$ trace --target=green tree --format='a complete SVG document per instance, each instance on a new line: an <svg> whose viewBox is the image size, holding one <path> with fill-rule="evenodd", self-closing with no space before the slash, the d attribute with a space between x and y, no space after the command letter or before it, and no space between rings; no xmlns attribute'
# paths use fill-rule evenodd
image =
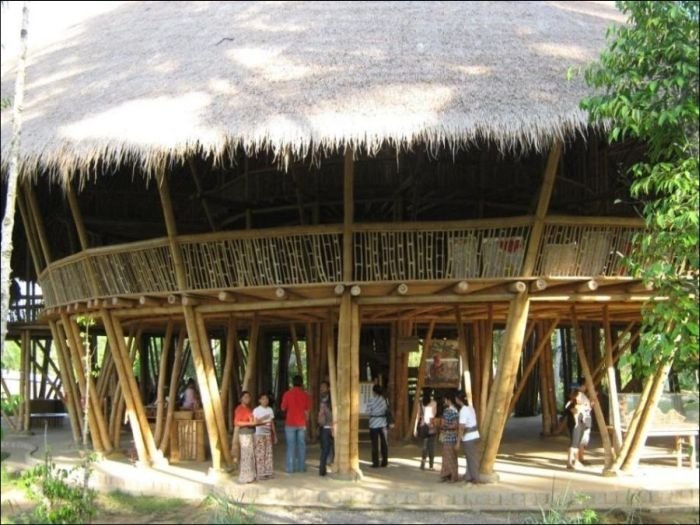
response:
<svg viewBox="0 0 700 525"><path fill-rule="evenodd" d="M698 23L699 3L682 1L618 2L618 8L628 16L628 23L609 29L610 46L585 73L587 83L596 90L594 95L584 100L582 104L594 122L605 122L609 127L609 140L637 139L646 145L645 159L631 168L633 179L630 193L642 203L646 232L638 238L639 251L630 257L632 273L654 287L654 299L643 307L644 334L633 364L637 370L650 378L646 407L647 417L658 401L670 364L698 370L698 220L699 198L698 153L698 128L700 113L698 102ZM633 467L638 460L636 442L643 442L648 424L641 401L638 435L628 447L628 454L616 463L625 469Z"/></svg>

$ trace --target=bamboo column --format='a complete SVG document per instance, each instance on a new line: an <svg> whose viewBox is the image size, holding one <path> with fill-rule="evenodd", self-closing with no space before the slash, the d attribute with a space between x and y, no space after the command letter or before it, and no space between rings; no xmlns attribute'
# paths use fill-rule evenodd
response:
<svg viewBox="0 0 700 525"><path fill-rule="evenodd" d="M256 312L254 314L249 334L248 351L246 360L244 377L241 386L241 391L251 391L255 375L254 372L256 365L258 350L259 328L259 319ZM231 446L231 457L234 464L238 463L239 455L239 451L238 428L234 428Z"/></svg>
<svg viewBox="0 0 700 525"><path fill-rule="evenodd" d="M166 330L163 343L159 366L158 381L156 401L156 422L154 438L156 443L160 443L162 435L164 408L166 369L169 353L172 342L174 327L173 321L169 319L166 326ZM170 399L172 403L176 399Z"/></svg>
<svg viewBox="0 0 700 525"><path fill-rule="evenodd" d="M193 310L195 321L200 335L201 343L200 343L207 381L206 385L209 390L213 406L212 407L219 434L219 441L224 463L229 466L231 462L230 452L226 444L228 440L228 434L222 407L219 387L216 376L212 352L205 324L202 315L195 310Z"/></svg>
<svg viewBox="0 0 700 525"><path fill-rule="evenodd" d="M49 327L51 331L53 340L56 347L62 381L66 394L65 404L69 415L69 419L74 440L77 445L80 441L82 422L81 414L78 403L78 396L75 391L76 387L72 369L68 364L70 361L67 356L64 339L62 340L55 321L49 321Z"/></svg>
<svg viewBox="0 0 700 525"><path fill-rule="evenodd" d="M84 348L80 338L79 327L76 321L65 314L62 314L62 320L70 341L72 337L74 348L74 355L77 360L76 364L76 369L80 370L78 375L85 387L83 394L87 399L91 410L94 416L95 427L90 426L91 432L99 432L102 445L105 453L109 454L113 449L101 403L96 394L97 390L95 386L94 379L90 372L91 367L85 363L89 359ZM86 375L83 367L89 368Z"/></svg>
<svg viewBox="0 0 700 525"><path fill-rule="evenodd" d="M610 419L613 429L613 443L616 453L619 453L622 445L622 436L619 403L616 378L613 357L613 348L609 309L607 304L603 306L603 318L605 337L605 364L607 369L607 373L609 396L609 405Z"/></svg>
<svg viewBox="0 0 700 525"><path fill-rule="evenodd" d="M352 319L352 301L350 293L346 290L341 299L338 329L337 383L337 401L334 406L337 424L337 433L335 441L335 456L339 474L343 476L350 476L353 472L350 458L351 448L350 437L351 425L351 383L352 365L350 361L352 353L351 345Z"/></svg>
<svg viewBox="0 0 700 525"><path fill-rule="evenodd" d="M293 346L295 353L295 360L296 364L297 374L303 376L303 371L301 353L297 336L295 324L290 322L290 330L291 338ZM308 341L307 343L307 354L308 352Z"/></svg>
<svg viewBox="0 0 700 525"><path fill-rule="evenodd" d="M157 184L161 201L171 254L173 260L177 285L179 290L185 290L187 285L183 259L177 241L177 231L175 217L170 196L168 181L165 171L165 166L160 166L157 180Z"/></svg>
<svg viewBox="0 0 700 525"><path fill-rule="evenodd" d="M480 428L483 428L486 417L488 399L492 380L493 356L492 358L493 348L493 306L489 304L488 319L486 322L486 336L484 340L481 375L482 373L480 404L477 415Z"/></svg>
<svg viewBox="0 0 700 525"><path fill-rule="evenodd" d="M481 474L486 478L492 476L497 453L508 416L517 369L521 358L524 335L530 304L528 293L525 291L514 298L511 302L506 324L506 330L498 368L491 393L488 400L487 413L483 426L484 432L482 438L484 445L481 461Z"/></svg>
<svg viewBox="0 0 700 525"><path fill-rule="evenodd" d="M464 390L470 407L474 407L473 400L470 367L467 352L467 345L466 336L463 323L462 322L461 315L458 305L454 309L454 310L458 336L458 344L459 354L463 364L464 370Z"/></svg>
<svg viewBox="0 0 700 525"><path fill-rule="evenodd" d="M133 372L124 339L124 334L119 320L113 317L107 309L101 309L101 314L104 326L113 351L113 357L115 362L130 424L134 438L134 441L140 461L147 464L151 461L159 462L163 460L162 456L156 448L152 433L146 417L145 412Z"/></svg>
<svg viewBox="0 0 700 525"><path fill-rule="evenodd" d="M411 412L412 416L411 433L415 432L415 422L418 418L421 399L421 395L425 379L426 367L426 361L429 354L429 349L432 343L432 339L435 325L435 321L433 318L430 322L424 343L421 350L416 388L412 410Z"/></svg>
<svg viewBox="0 0 700 525"><path fill-rule="evenodd" d="M223 445L220 440L220 434L217 420L214 410L206 367L203 355L204 351L201 346L201 339L195 318L194 309L190 306L182 306L192 353L200 396L201 397L212 458L212 468L219 471L221 468L222 451Z"/></svg>
<svg viewBox="0 0 700 525"><path fill-rule="evenodd" d="M591 402L594 414L599 430L605 453L605 461L604 472L608 470L613 463L614 458L605 420L597 395L595 386L586 355L582 332L577 319L575 304L571 306L571 312L572 324L575 332L576 342L576 347L582 372L587 386L587 394Z"/></svg>
<svg viewBox="0 0 700 525"><path fill-rule="evenodd" d="M353 278L353 261L352 257L353 251L353 233L352 231L354 219L354 172L353 149L346 144L344 159L344 179L343 193L344 199L343 246L343 281L349 283Z"/></svg>
<svg viewBox="0 0 700 525"><path fill-rule="evenodd" d="M349 423L350 442L349 455L349 463L351 471L361 478L362 474L359 465L359 410L360 404L359 400L360 396L359 390L360 378L360 335L361 327L359 309L359 305L351 300L351 314L350 353L349 357L350 363L350 381L349 414L350 418Z"/></svg>
<svg viewBox="0 0 700 525"><path fill-rule="evenodd" d="M226 416L233 413L229 402L234 363L238 360L235 359L236 347L238 343L237 338L237 328L236 319L231 315L228 320L226 334L226 352L222 376L221 395L222 405L222 409L227 425L227 429L232 423L232 418Z"/></svg>
<svg viewBox="0 0 700 525"><path fill-rule="evenodd" d="M167 454L170 436L170 430L172 423L173 415L177 401L178 385L183 364L183 353L186 334L186 328L181 326L179 332L172 367L169 391L169 399L163 432L161 436L161 440L158 443L158 447L163 454Z"/></svg>
<svg viewBox="0 0 700 525"><path fill-rule="evenodd" d="M473 403L471 406L475 409L480 407L481 387L481 353L483 333L483 323L476 321L471 324L473 337L471 342L468 347L468 358L471 365L470 370L471 389L473 397Z"/></svg>
<svg viewBox="0 0 700 525"><path fill-rule="evenodd" d="M328 375L330 386L331 402L333 409L333 422L334 432L337 442L337 429L338 415L337 408L339 404L337 380L336 353L334 334L334 323L333 314L329 309L324 334L326 345L326 349L328 368ZM337 460L334 461L338 464ZM337 458L337 449L336 456Z"/></svg>
<svg viewBox="0 0 700 525"><path fill-rule="evenodd" d="M31 370L30 341L29 332L22 329L20 342L21 352L21 365L20 390L22 397L21 408L20 429L25 432L30 432L30 413L31 409L30 405L31 397L31 380L30 368Z"/></svg>

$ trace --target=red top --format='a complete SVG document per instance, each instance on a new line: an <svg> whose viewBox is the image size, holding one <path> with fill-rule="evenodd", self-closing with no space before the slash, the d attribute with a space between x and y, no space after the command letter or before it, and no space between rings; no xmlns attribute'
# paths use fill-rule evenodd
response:
<svg viewBox="0 0 700 525"><path fill-rule="evenodd" d="M253 421L253 416L252 411L247 405L240 404L235 408L234 415L234 425L238 427L240 423L249 423Z"/></svg>
<svg viewBox="0 0 700 525"><path fill-rule="evenodd" d="M305 412L310 409L310 399L307 393L301 387L294 387L283 394L281 405L281 409L286 412L285 422L286 426L301 427L306 427L306 419Z"/></svg>

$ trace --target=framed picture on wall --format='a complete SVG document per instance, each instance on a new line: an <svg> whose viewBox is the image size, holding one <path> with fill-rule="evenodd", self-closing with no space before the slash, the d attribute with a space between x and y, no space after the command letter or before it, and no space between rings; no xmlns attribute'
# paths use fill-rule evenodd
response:
<svg viewBox="0 0 700 525"><path fill-rule="evenodd" d="M424 386L427 388L459 388L461 377L461 363L458 354L458 344L457 340L450 340L444 339L433 341L427 354L425 365L426 367Z"/></svg>

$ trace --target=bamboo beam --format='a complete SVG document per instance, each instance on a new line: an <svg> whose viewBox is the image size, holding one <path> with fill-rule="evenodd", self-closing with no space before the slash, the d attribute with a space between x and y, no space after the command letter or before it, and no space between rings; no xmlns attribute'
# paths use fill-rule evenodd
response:
<svg viewBox="0 0 700 525"><path fill-rule="evenodd" d="M576 350L578 355L581 368L586 384L587 390L587 394L590 400L599 430L605 454L605 461L604 472L608 470L612 465L614 460L613 452L610 441L604 416L596 393L596 389L586 355L585 349L585 345L581 328L578 322L575 305L571 305L571 319L575 334L576 340Z"/></svg>
<svg viewBox="0 0 700 525"><path fill-rule="evenodd" d="M395 293L399 295L404 296L408 294L409 288L407 284L405 283L400 283L395 289Z"/></svg>
<svg viewBox="0 0 700 525"><path fill-rule="evenodd" d="M524 370L519 381L515 392L511 401L509 412L513 411L518 400L524 389L530 374L534 368L535 365L542 354L551 335L558 324L560 317L557 316L550 324L544 336L539 340L536 348ZM523 341L526 342L527 338Z"/></svg>
<svg viewBox="0 0 700 525"><path fill-rule="evenodd" d="M346 144L344 158L343 185L343 196L344 200L343 207L344 214L343 229L343 281L350 282L353 278L353 233L354 211L354 194L353 187L354 171L353 150L350 146Z"/></svg>
<svg viewBox="0 0 700 525"><path fill-rule="evenodd" d="M165 166L160 166L157 180L157 184L161 201L171 254L173 260L177 285L179 290L183 290L187 289L187 283L184 268L184 264L177 240L177 231L175 217L169 190L168 180L165 171Z"/></svg>
<svg viewBox="0 0 700 525"><path fill-rule="evenodd" d="M563 147L561 140L555 140L549 153L541 187L536 212L533 221L527 249L523 264L522 275L527 277L533 274L540 245L545 226L545 219L548 210L558 166Z"/></svg>
<svg viewBox="0 0 700 525"><path fill-rule="evenodd" d="M460 295L467 294L469 291L469 286L468 282L463 280L464 281L460 281L454 285L450 288L454 293Z"/></svg>
<svg viewBox="0 0 700 525"><path fill-rule="evenodd" d="M527 292L518 295L511 301L506 326L506 330L498 368L492 391L488 401L483 437L484 445L481 461L481 474L486 478L493 476L493 469L504 428L509 415L508 411L522 351L525 330L529 309L529 298Z"/></svg>
<svg viewBox="0 0 700 525"><path fill-rule="evenodd" d="M613 444L615 452L619 454L622 444L622 429L616 378L613 357L613 348L609 309L609 305L603 305L603 322L605 342L605 365L607 370L607 374L609 395L609 410L610 418L613 429Z"/></svg>
<svg viewBox="0 0 700 525"><path fill-rule="evenodd" d="M577 293L587 293L595 291L599 288L599 283L595 280L590 280L583 283L576 288Z"/></svg>
<svg viewBox="0 0 700 525"><path fill-rule="evenodd" d="M124 336L121 325L117 319L113 318L109 310L103 308L100 312L105 330L113 353L113 357L116 367L122 394L133 437L134 444L138 456L139 462L145 465L149 465L151 461L158 457L151 432L143 410L143 406L133 372L128 350L124 341ZM120 426L120 418L114 424ZM139 407L142 413L141 418L138 413ZM116 417L120 416L119 410Z"/></svg>
<svg viewBox="0 0 700 525"><path fill-rule="evenodd" d="M228 291L223 291L219 292L218 297L219 301L224 302L235 302L237 299L235 295L232 292Z"/></svg>
<svg viewBox="0 0 700 525"><path fill-rule="evenodd" d="M531 282L529 288L529 292L534 293L541 292L547 288L548 284L546 280L541 278L538 278Z"/></svg>
<svg viewBox="0 0 700 525"><path fill-rule="evenodd" d="M219 385L217 381L210 342L207 332L203 317L195 309L194 314L195 321L200 335L201 343L201 348L207 379L206 385L209 390L212 403L212 407L219 434L219 442L221 446L221 450L223 462L227 465L231 464L230 452L226 444L228 440L228 434L222 407Z"/></svg>
<svg viewBox="0 0 700 525"><path fill-rule="evenodd" d="M143 295L139 297L138 302L140 306L159 306L163 303L162 302L161 300L156 298Z"/></svg>
<svg viewBox="0 0 700 525"><path fill-rule="evenodd" d="M164 390L165 386L166 372L168 356L172 342L174 327L173 321L169 319L167 323L162 349L160 357L156 401L156 422L154 438L156 444L161 441L164 420L163 419L164 412L165 394Z"/></svg>

